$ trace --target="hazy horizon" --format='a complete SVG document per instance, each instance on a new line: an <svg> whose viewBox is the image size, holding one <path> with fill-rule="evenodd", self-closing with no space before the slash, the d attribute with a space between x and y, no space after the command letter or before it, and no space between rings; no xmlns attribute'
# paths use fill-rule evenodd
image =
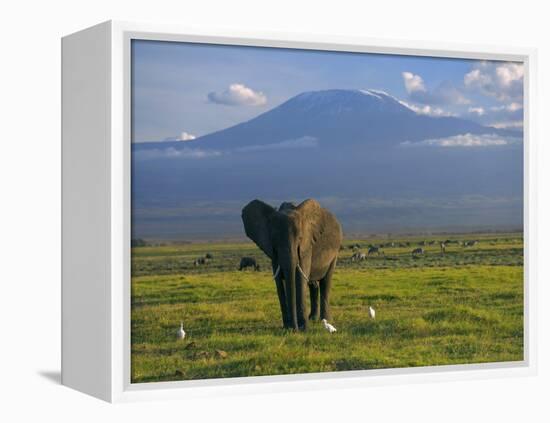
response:
<svg viewBox="0 0 550 423"><path fill-rule="evenodd" d="M427 199L393 201L377 199L363 200L353 199L359 204L352 208L338 202L338 198L327 199L319 198L320 204L332 211L341 222L346 239L392 234L396 236L452 233L456 234L502 232L517 232L523 228L522 198L463 198L459 200L433 199L428 207L421 207L421 203L425 203ZM133 218L133 225L132 238L161 241L239 240L247 239L242 230L241 210L247 202L237 201L199 201L180 206L175 205L171 207L134 209ZM261 199L274 207L278 207L285 200ZM444 223L456 216L460 216L463 223L455 225ZM484 207L486 218L480 219L479 208ZM297 204L302 200L289 198ZM512 221L510 215L518 217ZM413 218L421 210L420 216ZM430 220L430 224L425 224L426 220Z"/></svg>

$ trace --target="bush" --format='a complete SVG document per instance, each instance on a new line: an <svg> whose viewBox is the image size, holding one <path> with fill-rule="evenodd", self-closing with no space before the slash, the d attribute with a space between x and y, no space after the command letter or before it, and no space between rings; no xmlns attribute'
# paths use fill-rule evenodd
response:
<svg viewBox="0 0 550 423"><path fill-rule="evenodd" d="M147 244L145 240L141 239L132 239L131 242L131 247L143 247L147 246Z"/></svg>

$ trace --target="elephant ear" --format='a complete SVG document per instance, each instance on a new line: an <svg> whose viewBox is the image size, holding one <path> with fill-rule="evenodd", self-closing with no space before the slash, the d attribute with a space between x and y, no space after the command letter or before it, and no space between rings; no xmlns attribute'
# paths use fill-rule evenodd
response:
<svg viewBox="0 0 550 423"><path fill-rule="evenodd" d="M273 248L270 237L268 222L269 218L275 211L275 209L269 205L259 200L253 200L242 209L242 218L246 235L255 242L258 247L269 257L273 258Z"/></svg>

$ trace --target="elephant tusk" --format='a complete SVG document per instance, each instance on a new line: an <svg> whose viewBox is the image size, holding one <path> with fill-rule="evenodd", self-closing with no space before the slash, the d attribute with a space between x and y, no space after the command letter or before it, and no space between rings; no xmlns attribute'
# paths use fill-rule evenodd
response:
<svg viewBox="0 0 550 423"><path fill-rule="evenodd" d="M279 265L276 270L273 276L273 278L275 281L280 271L280 265Z"/></svg>
<svg viewBox="0 0 550 423"><path fill-rule="evenodd" d="M299 271L306 281L309 282L309 279L302 269L298 263L297 267ZM273 278L275 281L277 277L280 272L280 266L278 266L274 274L273 273Z"/></svg>
<svg viewBox="0 0 550 423"><path fill-rule="evenodd" d="M298 263L297 266L297 267L299 271L306 281L306 282L310 282L309 281L308 275L307 277L306 275Z"/></svg>

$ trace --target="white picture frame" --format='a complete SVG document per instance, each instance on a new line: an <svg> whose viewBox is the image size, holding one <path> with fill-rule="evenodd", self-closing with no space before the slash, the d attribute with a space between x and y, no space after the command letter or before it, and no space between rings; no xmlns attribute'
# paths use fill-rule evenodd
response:
<svg viewBox="0 0 550 423"><path fill-rule="evenodd" d="M210 395L274 392L456 380L534 375L536 371L536 255L532 250L536 236L536 142L532 130L535 113L536 51L531 49L470 45L301 34L241 33L213 29L110 21L64 37L62 41L62 162L62 384L110 402L179 398ZM524 132L524 360L520 362L443 366L203 380L131 384L130 379L130 44L132 39L141 39L255 46L497 60L521 61L525 64Z"/></svg>

